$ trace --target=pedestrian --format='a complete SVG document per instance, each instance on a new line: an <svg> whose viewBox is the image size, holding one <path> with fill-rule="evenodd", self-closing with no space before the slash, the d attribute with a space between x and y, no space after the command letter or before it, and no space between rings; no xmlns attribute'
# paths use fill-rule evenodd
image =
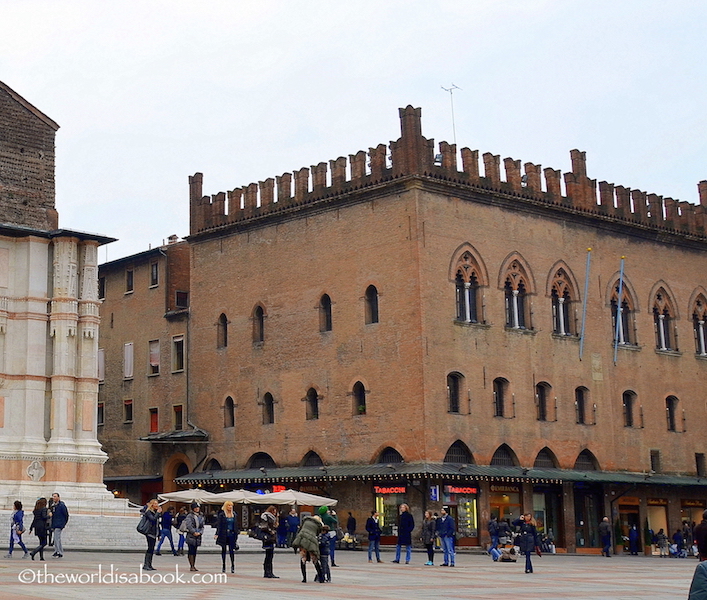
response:
<svg viewBox="0 0 707 600"><path fill-rule="evenodd" d="M24 517L23 504L17 499L14 503L14 509L11 516L10 527L10 535L9 548L8 552L5 556L5 558L12 558L12 554L14 547L15 542L21 547L24 552L23 558L27 558L29 553L21 537L25 530L23 521Z"/></svg>
<svg viewBox="0 0 707 600"><path fill-rule="evenodd" d="M371 516L367 519L366 526L366 530L368 534L368 562L371 563L372 561L373 552L375 552L377 562L381 563L382 561L380 557L380 540L382 531L379 522L379 513L372 509Z"/></svg>
<svg viewBox="0 0 707 600"><path fill-rule="evenodd" d="M320 561L321 572L318 576L318 582L331 582L331 570L330 570L327 552L329 539L329 528L326 524L322 526L322 531L319 537Z"/></svg>
<svg viewBox="0 0 707 600"><path fill-rule="evenodd" d="M179 510L173 522L174 526L177 530L178 534L178 540L177 553L181 556L185 555L183 549L185 542L186 537L185 532L181 531L181 526L183 522L186 518L188 513L186 508L183 505Z"/></svg>
<svg viewBox="0 0 707 600"><path fill-rule="evenodd" d="M707 509L703 513L702 521L693 528L693 539L698 551L698 557L701 562L707 560Z"/></svg>
<svg viewBox="0 0 707 600"><path fill-rule="evenodd" d="M421 536L421 540L425 547L426 547L428 559L424 566L434 566L434 544L436 533L436 522L431 511L428 510L424 512L424 519L422 525Z"/></svg>
<svg viewBox="0 0 707 600"><path fill-rule="evenodd" d="M498 522L498 532L499 544L505 545L512 542L512 537L510 523L509 519L505 519Z"/></svg>
<svg viewBox="0 0 707 600"><path fill-rule="evenodd" d="M639 543L640 534L639 533L636 525L634 523L629 530L629 546L630 554L636 556L638 555Z"/></svg>
<svg viewBox="0 0 707 600"><path fill-rule="evenodd" d="M352 512L348 512L348 516L347 523L346 527L350 537L352 538L355 536L357 524L355 517L353 517Z"/></svg>
<svg viewBox="0 0 707 600"><path fill-rule="evenodd" d="M159 541L155 553L156 555L160 556L161 554L160 550L165 539L169 541L172 553L175 556L179 555L175 549L171 530L173 522L172 509L170 506L167 510L162 513L160 520L160 530Z"/></svg>
<svg viewBox="0 0 707 600"><path fill-rule="evenodd" d="M337 531L339 528L339 521L335 511L329 509L325 506L319 507L319 513L323 524L328 526L330 530L329 533L330 548L329 552L330 560L331 567L338 567L335 561L335 554L337 538Z"/></svg>
<svg viewBox="0 0 707 600"><path fill-rule="evenodd" d="M53 531L55 552L52 556L56 558L62 558L64 555L62 540L62 533L68 522L69 518L69 513L65 503L60 498L60 494L56 492L51 495L54 503L52 508L51 527Z"/></svg>
<svg viewBox="0 0 707 600"><path fill-rule="evenodd" d="M226 554L228 550L231 566L231 573L235 573L235 552L238 548L237 540L238 532L236 525L236 519L232 501L228 500L223 504L221 509L218 514L217 519L215 539L217 545L221 546L222 566L222 573L226 573Z"/></svg>
<svg viewBox="0 0 707 600"><path fill-rule="evenodd" d="M599 525L598 530L600 536L602 547L602 555L608 557L612 556L610 552L611 546L611 525L607 516L604 516L602 520Z"/></svg>
<svg viewBox="0 0 707 600"><path fill-rule="evenodd" d="M414 528L414 519L410 512L408 504L401 504L399 508L398 531L398 539L396 549L396 558L391 562L396 563L400 563L402 545L406 547L406 558L405 563L409 564L411 559L412 545L412 540L411 536Z"/></svg>
<svg viewBox="0 0 707 600"><path fill-rule="evenodd" d="M161 507L156 499L152 499L148 503L142 517L148 521L149 526L144 534L146 539L147 547L144 558L143 570L148 571L152 571L156 569L152 566L152 560L156 542L159 535L159 519L161 511ZM55 540L57 539L55 535Z"/></svg>
<svg viewBox="0 0 707 600"><path fill-rule="evenodd" d="M688 600L707 600L707 561L703 561L698 564L694 573L689 592Z"/></svg>
<svg viewBox="0 0 707 600"><path fill-rule="evenodd" d="M54 505L54 501L53 497L50 497L47 504L47 508L49 517L49 523L47 531L47 546L54 546L53 537L53 533L51 527L51 519Z"/></svg>
<svg viewBox="0 0 707 600"><path fill-rule="evenodd" d="M668 538L662 527L656 535L656 542L659 549L659 553L660 557L667 557L669 554L669 547Z"/></svg>
<svg viewBox="0 0 707 600"><path fill-rule="evenodd" d="M491 540L491 544L489 550L496 549L499 544L499 524L496 516L492 515L488 523L487 527Z"/></svg>
<svg viewBox="0 0 707 600"><path fill-rule="evenodd" d="M47 532L49 528L49 512L47 508L47 499L43 497L37 500L33 513L33 521L29 530L30 533L34 532L38 539L39 545L34 550L29 553L33 561L35 556L38 552L40 556L40 561L45 561L43 552L44 548L47 544Z"/></svg>
<svg viewBox="0 0 707 600"><path fill-rule="evenodd" d="M455 546L456 526L454 521L448 513L448 508L444 506L441 510L441 515L436 524L437 532L442 542L442 546L444 555L444 561L441 566L455 567Z"/></svg>
<svg viewBox="0 0 707 600"><path fill-rule="evenodd" d="M198 548L201 545L204 527L204 518L201 513L199 504L196 502L192 502L191 507L191 511L187 516L185 520L186 533L186 542L188 550L188 559L190 567L190 571L198 571L195 564Z"/></svg>
<svg viewBox="0 0 707 600"><path fill-rule="evenodd" d="M293 541L299 529L300 523L300 519L297 513L297 510L293 507L290 512L286 518L287 526L287 538L286 542L287 546L292 547L293 545ZM297 553L297 549L295 547L294 551Z"/></svg>
<svg viewBox="0 0 707 600"><path fill-rule="evenodd" d="M282 548L286 548L287 535L288 527L285 513L286 512L282 511L279 516L277 531L277 547Z"/></svg>
<svg viewBox="0 0 707 600"><path fill-rule="evenodd" d="M322 552L320 545L321 534L323 527L322 518L318 515L312 516L305 516L297 533L293 539L292 544L293 548L299 551L302 576L302 582L307 583L306 570L306 562L312 562L317 573L316 581L323 583L323 575L320 560L322 556L327 556L329 551L328 540L328 536L325 537L326 545Z"/></svg>
<svg viewBox="0 0 707 600"><path fill-rule="evenodd" d="M276 539L276 532L278 523L277 510L275 506L271 505L261 514L260 528L263 532L262 546L265 551L265 556L263 565L265 578L280 578L274 574L273 569L274 550Z"/></svg>
<svg viewBox="0 0 707 600"><path fill-rule="evenodd" d="M531 559L531 555L534 550L540 557L541 554L535 520L531 513L525 513L521 519L516 519L513 523L513 527L519 527L520 534L517 539L517 544L522 552L526 556L525 573L533 573L533 569Z"/></svg>
<svg viewBox="0 0 707 600"><path fill-rule="evenodd" d="M684 538L681 529L677 529L675 533L674 533L672 537L673 541L676 546L676 555L680 555L680 553L684 548Z"/></svg>

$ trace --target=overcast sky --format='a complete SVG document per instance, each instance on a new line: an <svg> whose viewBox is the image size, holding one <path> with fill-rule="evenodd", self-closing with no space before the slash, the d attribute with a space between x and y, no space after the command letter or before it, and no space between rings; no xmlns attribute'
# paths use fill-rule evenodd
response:
<svg viewBox="0 0 707 600"><path fill-rule="evenodd" d="M160 1L0 0L0 79L61 125L57 135L57 203L61 227L100 233L120 239L100 250L101 263L159 245L171 234L188 235L188 175L204 172L204 194L225 191L399 138L398 106L422 107L424 136L453 143L450 95L441 88L453 85L457 145L568 171L573 147L587 152L589 177L695 203L698 181L707 178L706 44L707 3L699 0L617 0L295 1Z"/></svg>

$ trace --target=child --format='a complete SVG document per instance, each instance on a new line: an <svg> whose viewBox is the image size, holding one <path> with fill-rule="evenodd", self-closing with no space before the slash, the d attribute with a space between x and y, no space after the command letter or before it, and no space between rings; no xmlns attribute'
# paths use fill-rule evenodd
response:
<svg viewBox="0 0 707 600"><path fill-rule="evenodd" d="M321 574L319 577L323 578L323 582L331 582L331 575L329 561L329 555L330 541L329 534L330 528L326 525L322 525L322 532L319 537L320 558Z"/></svg>

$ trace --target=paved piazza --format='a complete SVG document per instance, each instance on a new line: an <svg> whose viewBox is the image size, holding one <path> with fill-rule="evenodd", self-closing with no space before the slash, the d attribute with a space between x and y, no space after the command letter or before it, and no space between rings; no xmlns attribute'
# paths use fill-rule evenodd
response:
<svg viewBox="0 0 707 600"><path fill-rule="evenodd" d="M349 599L487 599L510 598L514 600L533 599L621 600L674 599L686 598L693 572L697 564L696 559L671 559L619 556L608 559L598 556L553 555L534 558L535 573L526 575L523 563L493 563L489 557L477 554L459 554L456 568L424 567L425 554L416 552L410 565L391 564L392 552L383 552L383 564L368 564L365 551L340 551L336 554L341 567L333 569L333 582L329 584L301 583L297 557L290 551L278 550L274 560L275 572L281 578L269 580L262 577L262 553L237 553L235 575L228 574L225 583L213 582L220 575L220 556L213 554L199 555L197 563L200 573L190 574L186 557L156 556L153 563L157 570L151 575L171 580L178 571L183 583L110 583L112 565L112 577L137 578L142 555L136 553L74 552L68 551L63 559L49 559L44 563L18 558L0 560L0 600L70 600L123 599L218 600L222 599L279 600L318 598L336 600ZM57 578L78 577L87 583L40 583L45 576ZM308 578L314 575L314 568L308 564ZM191 575L198 575L199 582L190 582ZM98 583L99 566L104 582ZM28 583L20 583L20 576Z"/></svg>

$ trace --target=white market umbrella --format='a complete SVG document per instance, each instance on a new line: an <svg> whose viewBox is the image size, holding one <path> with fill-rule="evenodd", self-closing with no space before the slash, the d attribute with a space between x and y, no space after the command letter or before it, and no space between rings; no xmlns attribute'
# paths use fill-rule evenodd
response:
<svg viewBox="0 0 707 600"><path fill-rule="evenodd" d="M158 494L158 499L162 500L187 503L196 502L201 504L208 503L214 503L213 497L217 495L202 489L196 488L195 489L185 490Z"/></svg>
<svg viewBox="0 0 707 600"><path fill-rule="evenodd" d="M291 489L288 489L283 491L260 495L257 495L258 499L258 504L291 505L324 506L334 506L338 504L338 500L330 498L307 493Z"/></svg>
<svg viewBox="0 0 707 600"><path fill-rule="evenodd" d="M235 503L248 504L258 504L262 495L242 489L240 490L233 490L231 491L213 494L210 503L222 503L229 500Z"/></svg>

